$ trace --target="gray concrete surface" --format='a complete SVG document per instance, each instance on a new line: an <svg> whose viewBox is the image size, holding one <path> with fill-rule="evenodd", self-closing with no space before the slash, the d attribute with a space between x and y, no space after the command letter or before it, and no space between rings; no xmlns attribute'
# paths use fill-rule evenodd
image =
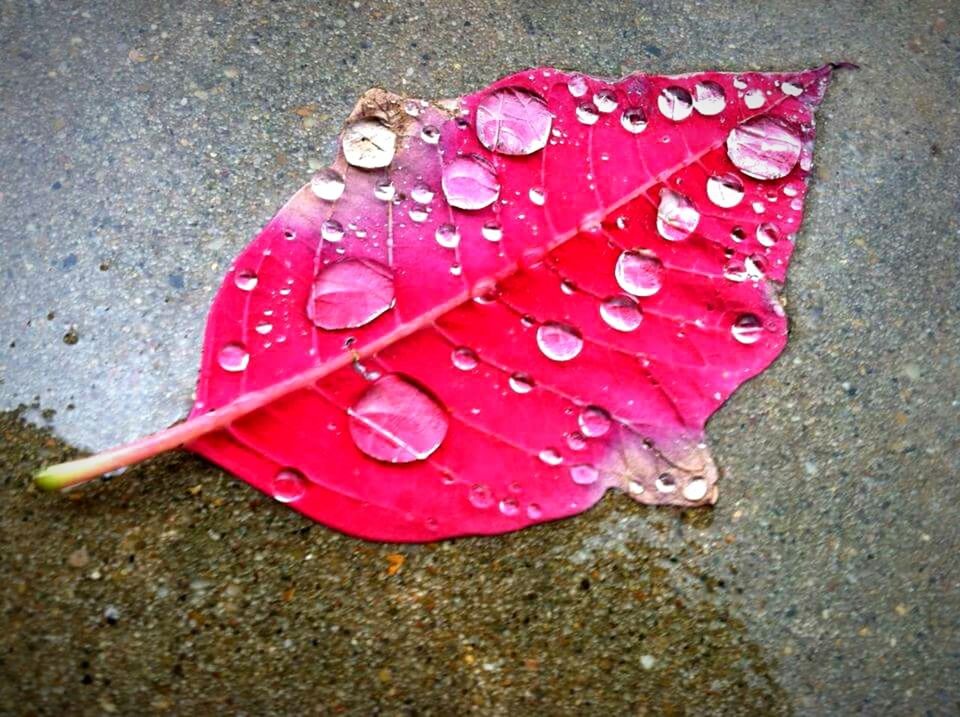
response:
<svg viewBox="0 0 960 717"><path fill-rule="evenodd" d="M958 287L960 6L952 2L582 3L502 2L8 2L0 3L0 410L26 407L1 419L0 710L6 713L192 712L213 708L232 713L630 713L957 714L960 709L960 529L957 524L960 468L960 291ZM77 448L95 449L164 426L189 408L207 304L230 260L293 191L331 157L338 126L364 88L376 85L429 97L456 95L525 65L552 64L601 75L705 69L796 69L833 60L858 61L861 71L838 75L820 112L815 180L787 291L794 330L786 353L770 370L741 389L708 427L723 474L722 501L712 513L651 511L612 497L586 516L511 536L422 547L370 546L315 526L193 458L169 456L68 501L33 493L27 479L35 465L69 453L46 429ZM386 573L397 553L406 559L398 573Z"/></svg>

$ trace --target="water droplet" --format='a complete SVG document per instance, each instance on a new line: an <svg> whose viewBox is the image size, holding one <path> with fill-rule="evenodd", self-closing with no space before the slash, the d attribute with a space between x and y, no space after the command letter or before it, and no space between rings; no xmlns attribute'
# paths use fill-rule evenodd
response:
<svg viewBox="0 0 960 717"><path fill-rule="evenodd" d="M448 202L451 206L467 210L476 210L489 206L499 197L500 185L495 170L491 164L478 155L469 155L456 158L443 168L441 185Z"/></svg>
<svg viewBox="0 0 960 717"><path fill-rule="evenodd" d="M588 84L586 79L581 75L572 75L567 84L568 90L573 97L579 98L586 94L588 90Z"/></svg>
<svg viewBox="0 0 960 717"><path fill-rule="evenodd" d="M238 270L234 276L234 280L236 287L244 291L251 291L258 285L258 277L256 273L251 270Z"/></svg>
<svg viewBox="0 0 960 717"><path fill-rule="evenodd" d="M781 89L783 93L789 96L796 97L802 95L804 90L803 87L794 83L790 82L785 82L781 85Z"/></svg>
<svg viewBox="0 0 960 717"><path fill-rule="evenodd" d="M621 124L624 129L633 134L638 134L644 131L647 126L647 120L645 112L639 107L626 108L621 115Z"/></svg>
<svg viewBox="0 0 960 717"><path fill-rule="evenodd" d="M566 439L568 447L574 451L581 451L585 449L587 445L587 443L583 435L578 430L567 434Z"/></svg>
<svg viewBox="0 0 960 717"><path fill-rule="evenodd" d="M684 88L677 86L668 86L662 90L658 98L658 107L661 113L670 120L677 122L681 121L689 117L693 109L693 100L689 92Z"/></svg>
<svg viewBox="0 0 960 717"><path fill-rule="evenodd" d="M340 222L334 219L327 219L321 226L321 237L326 241L334 243L341 241L344 235L344 229Z"/></svg>
<svg viewBox="0 0 960 717"><path fill-rule="evenodd" d="M440 246L449 249L455 248L459 245L460 239L459 231L456 226L450 223L439 224L435 232L435 239Z"/></svg>
<svg viewBox="0 0 960 717"><path fill-rule="evenodd" d="M502 514L509 517L517 515L519 512L519 504L516 498L509 497L500 501L499 505L499 509Z"/></svg>
<svg viewBox="0 0 960 717"><path fill-rule="evenodd" d="M462 275L462 266L458 263L452 263L449 270L451 275L458 277Z"/></svg>
<svg viewBox="0 0 960 717"><path fill-rule="evenodd" d="M689 481L682 491L683 497L687 500L693 502L697 502L705 498L708 488L708 482L702 477L696 476Z"/></svg>
<svg viewBox="0 0 960 717"><path fill-rule="evenodd" d="M338 329L358 327L368 324L393 306L395 298L393 276L389 268L375 261L364 259L344 259L322 268L314 280L307 311L308 315L314 324L323 329Z"/></svg>
<svg viewBox="0 0 960 717"><path fill-rule="evenodd" d="M428 144L435 145L439 142L440 136L440 131L435 125L425 125L421 131L421 139Z"/></svg>
<svg viewBox="0 0 960 717"><path fill-rule="evenodd" d="M651 296L657 293L661 289L663 268L662 264L650 251L639 250L635 251L624 251L618 258L615 268L615 278L620 287L629 294L642 297Z"/></svg>
<svg viewBox="0 0 960 717"><path fill-rule="evenodd" d="M687 238L696 228L699 222L700 214L689 199L684 195L669 189L662 189L657 217L657 225L658 233L665 239L672 241L678 241Z"/></svg>
<svg viewBox="0 0 960 717"><path fill-rule="evenodd" d="M481 100L476 110L476 131L478 139L489 150L508 155L529 155L545 147L549 137L553 117L544 101L530 91L518 88L502 88L492 92Z"/></svg>
<svg viewBox="0 0 960 717"><path fill-rule="evenodd" d="M218 354L218 362L221 368L229 372L241 372L245 370L249 363L250 355L243 343L235 342L224 345L220 350Z"/></svg>
<svg viewBox="0 0 960 717"><path fill-rule="evenodd" d="M388 202L393 200L396 196L396 191L395 187L390 180L379 180L375 186L374 191L375 198L381 201Z"/></svg>
<svg viewBox="0 0 960 717"><path fill-rule="evenodd" d="M391 463L406 463L425 459L438 449L448 431L448 417L437 402L424 391L406 379L396 374L387 374L374 382L348 412L351 437L358 448L372 458Z"/></svg>
<svg viewBox="0 0 960 717"><path fill-rule="evenodd" d="M469 502L476 508L481 509L486 509L493 505L494 498L490 489L486 484L473 484L469 490L468 497Z"/></svg>
<svg viewBox="0 0 960 717"><path fill-rule="evenodd" d="M744 89L747 87L747 83L743 80L742 76L735 76L732 82L733 86L738 89Z"/></svg>
<svg viewBox="0 0 960 717"><path fill-rule="evenodd" d="M730 237L734 242L739 243L745 240L746 236L745 230L741 227L734 227L731 231Z"/></svg>
<svg viewBox="0 0 960 717"><path fill-rule="evenodd" d="M592 438L600 437L606 434L610 430L612 422L610 414L604 409L598 406L591 405L583 408L578 417L578 424L584 436Z"/></svg>
<svg viewBox="0 0 960 717"><path fill-rule="evenodd" d="M633 331L639 327L642 321L642 313L635 299L629 296L621 294L606 298L600 305L600 314L605 323L615 330L623 332Z"/></svg>
<svg viewBox="0 0 960 717"><path fill-rule="evenodd" d="M416 223L423 223L428 219L429 213L423 205L415 204L408 209L408 215L411 220Z"/></svg>
<svg viewBox="0 0 960 717"><path fill-rule="evenodd" d="M763 329L760 319L754 315L750 314L744 314L737 318L733 324L731 330L733 338L742 344L749 345L756 343L762 337Z"/></svg>
<svg viewBox="0 0 960 717"><path fill-rule="evenodd" d="M272 480L271 489L272 494L277 501L284 503L288 503L293 502L303 497L306 492L306 482L302 474L296 470L287 468L279 471Z"/></svg>
<svg viewBox="0 0 960 717"><path fill-rule="evenodd" d="M261 321L255 326L255 330L258 334L263 335L268 335L272 330L274 326L270 323L265 321Z"/></svg>
<svg viewBox="0 0 960 717"><path fill-rule="evenodd" d="M747 108L753 110L758 109L764 105L766 100L765 96L762 90L758 88L753 88L745 93L744 98L744 102Z"/></svg>
<svg viewBox="0 0 960 717"><path fill-rule="evenodd" d="M422 204L429 204L432 200L434 196L434 192L425 183L418 183L411 189L411 198L416 202Z"/></svg>
<svg viewBox="0 0 960 717"><path fill-rule="evenodd" d="M605 113L611 113L618 107L618 101L615 92L609 89L605 89L599 91L593 95L593 103L600 112Z"/></svg>
<svg viewBox="0 0 960 717"><path fill-rule="evenodd" d="M723 274L726 279L738 283L745 281L748 277L748 273L744 264L741 260L734 258L727 262L723 269Z"/></svg>
<svg viewBox="0 0 960 717"><path fill-rule="evenodd" d="M765 247L773 247L781 237L780 232L777 226L771 223L763 223L757 226L756 235L757 239L760 244Z"/></svg>
<svg viewBox="0 0 960 717"><path fill-rule="evenodd" d="M484 239L491 242L498 242L502 240L503 232L501 225L495 221L487 221L481 229L481 234Z"/></svg>
<svg viewBox="0 0 960 717"><path fill-rule="evenodd" d="M419 102L414 99L408 99L404 101L403 106L404 111L411 117L418 117L421 113L421 108Z"/></svg>
<svg viewBox="0 0 960 717"><path fill-rule="evenodd" d="M781 121L767 116L762 116L749 121L731 130L726 143L728 156L735 166L749 176L763 180L777 179L788 175L800 159L801 141L796 131Z"/></svg>
<svg viewBox="0 0 960 717"><path fill-rule="evenodd" d="M376 118L364 118L349 124L345 129L342 136L342 148L345 160L352 166L369 169L386 167L393 161L396 145L396 134Z"/></svg>
<svg viewBox="0 0 960 717"><path fill-rule="evenodd" d="M508 380L510 388L516 393L521 395L526 394L532 391L535 384L531 377L525 374L517 372L511 375Z"/></svg>
<svg viewBox="0 0 960 717"><path fill-rule="evenodd" d="M582 124L590 126L595 124L599 119L599 114L595 107L591 104L586 103L582 103L577 106L575 113L577 118Z"/></svg>
<svg viewBox="0 0 960 717"><path fill-rule="evenodd" d="M589 485L595 483L599 477L599 471L593 466L589 464L579 464L570 467L570 476L574 483L581 485Z"/></svg>
<svg viewBox="0 0 960 717"><path fill-rule="evenodd" d="M745 191L742 181L733 172L718 176L711 176L707 181L706 187L708 198L716 205L723 208L731 208L737 205L742 201Z"/></svg>
<svg viewBox="0 0 960 717"><path fill-rule="evenodd" d="M561 292L565 295L570 296L575 294L577 290L575 283L568 279L563 279L560 284L560 288Z"/></svg>
<svg viewBox="0 0 960 717"><path fill-rule="evenodd" d="M548 358L555 361L568 361L573 359L581 352L583 345L583 340L579 332L574 327L555 321L547 321L539 326L536 333L537 343L542 353Z"/></svg>
<svg viewBox="0 0 960 717"><path fill-rule="evenodd" d="M542 510L540 506L535 503L530 503L526 509L527 517L533 520L539 519L542 515Z"/></svg>
<svg viewBox="0 0 960 717"><path fill-rule="evenodd" d="M715 82L709 81L704 81L696 84L693 95L693 103L694 107L699 114L706 116L714 116L720 113L725 109L726 103L725 91L722 86Z"/></svg>
<svg viewBox="0 0 960 717"><path fill-rule="evenodd" d="M676 481L674 477L667 473L662 473L655 481L656 490L662 493L673 493L676 489Z"/></svg>
<svg viewBox="0 0 960 717"><path fill-rule="evenodd" d="M468 347L456 347L451 354L451 359L454 366L459 369L464 371L468 371L476 368L479 363L479 359L476 353Z"/></svg>
<svg viewBox="0 0 960 717"><path fill-rule="evenodd" d="M538 206L544 206L546 199L545 191L540 187L531 187L528 193L529 198L532 203Z"/></svg>
<svg viewBox="0 0 960 717"><path fill-rule="evenodd" d="M554 448L547 448L540 451L538 455L539 459L544 463L551 466L555 466L560 465L563 461L562 455Z"/></svg>
<svg viewBox="0 0 960 717"><path fill-rule="evenodd" d="M744 259L744 266L748 275L752 280L757 281L763 279L766 271L766 263L763 257L755 254Z"/></svg>
<svg viewBox="0 0 960 717"><path fill-rule="evenodd" d="M337 171L331 168L328 168L316 173L312 178L310 184L311 189L315 196L326 201L335 201L340 198L345 188L345 183L342 175Z"/></svg>

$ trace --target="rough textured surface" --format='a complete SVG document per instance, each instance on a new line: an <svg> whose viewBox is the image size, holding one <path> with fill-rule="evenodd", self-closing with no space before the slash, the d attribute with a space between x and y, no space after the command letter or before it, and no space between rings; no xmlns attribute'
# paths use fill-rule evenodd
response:
<svg viewBox="0 0 960 717"><path fill-rule="evenodd" d="M190 402L204 313L227 263L294 189L332 157L331 141L360 91L376 84L417 95L454 95L525 65L554 64L602 75L715 68L800 68L839 58L861 62L862 71L839 76L820 111L815 179L787 290L794 330L786 353L770 370L741 389L708 427L725 471L725 497L712 513L655 513L621 497L573 521L500 538L416 547L369 546L316 527L194 458L168 456L68 502L27 489L30 470L69 451L7 414L0 429L0 536L0 712L195 711L198 705L238 711L397 712L650 711L890 712L949 714L959 709L958 476L958 172L957 56L960 8L949 3L752 4L570 5L548 11L539 3L428 4L126 3L113 8L19 1L0 8L0 208L0 267L6 281L0 323L0 405L46 421L76 446L100 447L182 417Z"/></svg>

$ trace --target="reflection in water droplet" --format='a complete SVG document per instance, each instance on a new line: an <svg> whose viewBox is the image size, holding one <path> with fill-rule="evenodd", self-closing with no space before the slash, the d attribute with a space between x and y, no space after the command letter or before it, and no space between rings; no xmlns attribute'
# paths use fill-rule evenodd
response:
<svg viewBox="0 0 960 717"><path fill-rule="evenodd" d="M493 505L494 499L490 488L484 484L475 484L469 489L468 498L469 502L476 508L481 509L486 509Z"/></svg>
<svg viewBox="0 0 960 717"><path fill-rule="evenodd" d="M689 481L682 491L683 496L687 501L696 502L702 500L706 496L708 488L708 482L702 477L696 476Z"/></svg>
<svg viewBox="0 0 960 717"><path fill-rule="evenodd" d="M249 353L244 345L238 342L225 344L220 350L218 354L218 362L221 368L229 372L242 372L247 368L250 357Z"/></svg>
<svg viewBox="0 0 960 717"><path fill-rule="evenodd" d="M574 327L555 321L547 321L538 327L536 335L537 344L543 354L548 358L555 361L568 361L573 359L581 352L583 345L583 340L579 332Z"/></svg>
<svg viewBox="0 0 960 717"><path fill-rule="evenodd" d="M426 208L423 205L415 204L408 209L408 215L411 220L416 223L423 223L429 218L429 214Z"/></svg>
<svg viewBox="0 0 960 717"><path fill-rule="evenodd" d="M578 120L585 125L594 125L599 119L599 114L596 108L592 104L582 103L577 106L575 113Z"/></svg>
<svg viewBox="0 0 960 717"><path fill-rule="evenodd" d="M734 242L739 243L745 240L746 236L745 230L741 227L734 227L731 231L730 237Z"/></svg>
<svg viewBox="0 0 960 717"><path fill-rule="evenodd" d="M726 143L728 156L735 166L749 176L763 180L777 179L788 175L800 159L801 141L796 131L781 121L767 116L762 116L751 120L731 130Z"/></svg>
<svg viewBox="0 0 960 717"><path fill-rule="evenodd" d="M440 137L440 131L435 125L425 125L421 131L421 138L425 143L433 145L438 144Z"/></svg>
<svg viewBox="0 0 960 717"><path fill-rule="evenodd" d="M375 186L374 191L374 195L378 200L386 202L391 201L396 197L396 191L395 187L390 180L379 180Z"/></svg>
<svg viewBox="0 0 960 717"><path fill-rule="evenodd" d="M693 109L693 100L689 92L684 88L677 86L670 86L663 89L658 98L658 108L663 115L669 119L676 122L681 121L689 117Z"/></svg>
<svg viewBox="0 0 960 717"><path fill-rule="evenodd" d="M744 259L744 266L748 275L752 280L757 281L763 279L766 271L766 263L764 259L761 255L754 254Z"/></svg>
<svg viewBox="0 0 960 717"><path fill-rule="evenodd" d="M607 89L599 91L593 95L593 103L600 112L605 113L611 113L618 107L618 100L614 91Z"/></svg>
<svg viewBox="0 0 960 717"><path fill-rule="evenodd" d="M315 196L326 201L335 201L342 195L345 187L345 183L342 175L337 171L331 168L328 168L316 173L312 178L310 184L311 189Z"/></svg>
<svg viewBox="0 0 960 717"><path fill-rule="evenodd" d="M638 134L644 131L647 126L647 120L646 115L642 109L637 106L632 108L626 108L621 115L621 124L624 129L633 134Z"/></svg>
<svg viewBox="0 0 960 717"><path fill-rule="evenodd" d="M539 455L539 459L546 464L552 466L560 465L563 461L561 454L554 448L547 448L540 451Z"/></svg>
<svg viewBox="0 0 960 717"><path fill-rule="evenodd" d="M479 155L469 155L456 158L443 168L441 186L449 204L460 209L475 210L489 206L499 197L500 185L494 167Z"/></svg>
<svg viewBox="0 0 960 717"><path fill-rule="evenodd" d="M577 289L575 284L571 280L567 279L563 279L560 284L560 288L561 292L565 295L570 296L576 293Z"/></svg>
<svg viewBox="0 0 960 717"><path fill-rule="evenodd" d="M308 316L314 324L323 329L342 329L362 326L372 321L393 306L395 298L393 276L389 268L372 260L362 259L345 259L321 268L314 281L307 309Z"/></svg>
<svg viewBox="0 0 960 717"><path fill-rule="evenodd" d="M421 108L419 102L414 99L408 99L404 101L403 106L404 111L411 117L418 117L421 113Z"/></svg>
<svg viewBox="0 0 960 717"><path fill-rule="evenodd" d="M632 297L621 294L606 298L600 305L600 314L605 323L615 330L623 332L633 331L639 327L642 321L642 316L640 308L637 303Z"/></svg>
<svg viewBox="0 0 960 717"><path fill-rule="evenodd" d="M714 116L720 113L725 109L726 103L725 91L722 86L715 82L709 81L704 81L696 84L693 95L693 103L694 107L699 114L706 116Z"/></svg>
<svg viewBox="0 0 960 717"><path fill-rule="evenodd" d="M464 371L468 371L478 367L479 359L476 353L468 347L457 347L452 351L451 356L452 362L455 367Z"/></svg>
<svg viewBox="0 0 960 717"><path fill-rule="evenodd" d="M424 183L418 183L412 188L410 196L416 202L422 204L427 204L431 202L434 196L434 192Z"/></svg>
<svg viewBox="0 0 960 717"><path fill-rule="evenodd" d="M762 223L757 227L756 236L759 243L765 247L771 247L775 245L780 238L780 232L776 225L769 223Z"/></svg>
<svg viewBox="0 0 960 717"><path fill-rule="evenodd" d="M762 90L758 88L753 88L745 93L744 98L744 102L747 108L753 110L758 109L764 105L766 100L765 96Z"/></svg>
<svg viewBox="0 0 960 717"><path fill-rule="evenodd" d="M425 459L438 449L446 435L448 427L448 416L435 400L405 378L395 374L387 374L374 382L348 412L350 433L356 446L365 454L375 459L391 463L406 463Z"/></svg>
<svg viewBox="0 0 960 717"><path fill-rule="evenodd" d="M435 238L438 244L442 247L450 249L456 248L459 244L460 240L460 235L456 226L449 223L439 224L435 232Z"/></svg>
<svg viewBox="0 0 960 717"><path fill-rule="evenodd" d="M731 328L731 332L734 339L743 344L750 345L755 343L760 340L763 332L762 324L757 316L750 314L744 314L737 318Z"/></svg>
<svg viewBox="0 0 960 717"><path fill-rule="evenodd" d="M542 510L539 505L535 503L530 503L526 509L527 517L533 520L539 519L542 515Z"/></svg>
<svg viewBox="0 0 960 717"><path fill-rule="evenodd" d="M306 481L300 472L293 469L286 468L279 471L274 477L271 484L271 493L278 502L287 503L293 502L303 497L306 492Z"/></svg>
<svg viewBox="0 0 960 717"><path fill-rule="evenodd" d="M657 225L658 233L664 238L671 241L678 241L687 238L696 228L699 222L700 214L689 199L684 195L669 189L662 189L657 217Z"/></svg>
<svg viewBox="0 0 960 717"><path fill-rule="evenodd" d="M781 89L783 93L789 96L796 97L801 95L804 91L802 86L796 84L791 82L785 82L781 85Z"/></svg>
<svg viewBox="0 0 960 717"><path fill-rule="evenodd" d="M582 97L588 90L588 84L586 79L581 75L572 75L567 84L568 90L573 97Z"/></svg>
<svg viewBox="0 0 960 717"><path fill-rule="evenodd" d="M598 406L586 406L580 413L578 420L578 424L584 436L594 438L603 436L611 429L612 421L610 414L604 409Z"/></svg>
<svg viewBox="0 0 960 717"><path fill-rule="evenodd" d="M508 155L528 155L543 149L549 137L553 117L543 100L528 90L508 87L493 91L479 102L476 112L476 134L483 146L492 151Z"/></svg>
<svg viewBox="0 0 960 717"><path fill-rule="evenodd" d="M344 129L342 137L342 148L344 157L350 165L367 169L386 167L393 161L396 145L396 136L393 131L377 119L371 118L365 118L351 123Z"/></svg>
<svg viewBox="0 0 960 717"><path fill-rule="evenodd" d="M574 483L581 485L589 485L595 483L599 477L599 472L596 468L589 464L579 464L571 467L569 472Z"/></svg>
<svg viewBox="0 0 960 717"><path fill-rule="evenodd" d="M531 187L528 193L529 198L532 203L538 206L544 206L546 199L545 191L540 187Z"/></svg>
<svg viewBox="0 0 960 717"><path fill-rule="evenodd" d="M738 283L745 281L749 277L744 263L740 259L734 258L727 262L723 269L723 274L726 279Z"/></svg>
<svg viewBox="0 0 960 717"><path fill-rule="evenodd" d="M620 287L629 294L642 297L651 296L657 293L661 289L663 268L662 264L651 252L641 250L637 251L624 251L618 258L615 269L615 278Z"/></svg>
<svg viewBox="0 0 960 717"><path fill-rule="evenodd" d="M344 235L344 229L340 222L334 219L327 219L321 226L321 237L326 241L334 243L341 241Z"/></svg>
<svg viewBox="0 0 960 717"><path fill-rule="evenodd" d="M500 512L506 516L516 516L519 512L519 503L515 498L509 497L500 501L499 506Z"/></svg>
<svg viewBox="0 0 960 717"><path fill-rule="evenodd" d="M251 291L258 285L258 277L256 273L251 270L240 270L235 273L234 278L235 285L240 289L244 291Z"/></svg>
<svg viewBox="0 0 960 717"><path fill-rule="evenodd" d="M570 449L576 451L581 451L585 449L587 445L585 438L578 430L567 434L566 438L567 444Z"/></svg>
<svg viewBox="0 0 960 717"><path fill-rule="evenodd" d="M263 335L268 335L272 330L274 326L270 323L265 321L261 321L255 326L255 330L258 334Z"/></svg>
<svg viewBox="0 0 960 717"><path fill-rule="evenodd" d="M716 205L722 208L731 208L737 205L742 201L745 191L742 181L733 172L718 176L711 176L707 181L706 187L708 198Z"/></svg>
<svg viewBox="0 0 960 717"><path fill-rule="evenodd" d="M510 388L517 394L526 394L532 391L535 384L531 377L525 374L517 372L511 375L508 380Z"/></svg>
<svg viewBox="0 0 960 717"><path fill-rule="evenodd" d="M662 473L655 481L656 490L662 493L673 493L676 489L676 481L674 477L667 473Z"/></svg>
<svg viewBox="0 0 960 717"><path fill-rule="evenodd" d="M481 233L482 237L488 241L493 242L498 242L502 240L503 232L501 225L495 221L488 221L482 226Z"/></svg>

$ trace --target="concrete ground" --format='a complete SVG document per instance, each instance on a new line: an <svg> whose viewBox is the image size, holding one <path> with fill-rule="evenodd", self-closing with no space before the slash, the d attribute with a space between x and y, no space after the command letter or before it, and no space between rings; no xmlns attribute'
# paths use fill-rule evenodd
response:
<svg viewBox="0 0 960 717"><path fill-rule="evenodd" d="M960 414L960 291L958 287L960 4L949 2L468 2L65 2L14 0L0 4L0 410L0 630L0 712L8 714L278 713L359 714L957 714L960 709ZM454 96L526 65L552 64L601 75L705 69L797 69L833 60L855 60L863 69L838 75L820 111L815 178L787 289L793 329L788 350L772 368L742 388L708 426L723 474L721 503L712 511L646 510L618 495L578 518L503 537L404 547L363 543L318 527L196 458L170 454L68 499L37 494L28 479L37 465L157 429L183 416L189 407L206 308L230 260L293 191L331 158L338 126L364 88L376 85L424 97Z"/></svg>

